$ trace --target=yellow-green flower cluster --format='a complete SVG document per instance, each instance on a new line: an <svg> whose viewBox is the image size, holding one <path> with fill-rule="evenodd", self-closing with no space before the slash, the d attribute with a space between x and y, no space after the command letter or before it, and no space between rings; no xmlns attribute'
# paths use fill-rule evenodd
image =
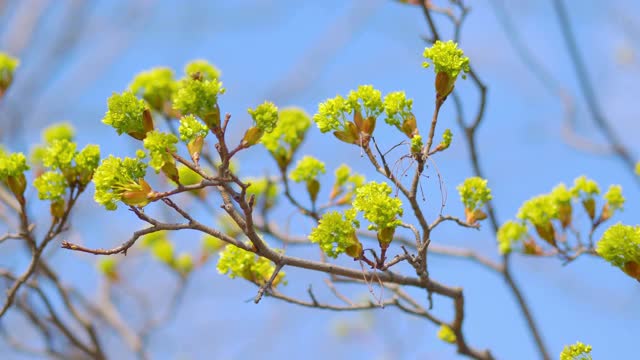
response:
<svg viewBox="0 0 640 360"><path fill-rule="evenodd" d="M27 164L25 155L22 153L11 153L9 154L5 153L0 155L0 181L6 181L10 177L19 177L23 175L25 171L29 170L29 166Z"/></svg>
<svg viewBox="0 0 640 360"><path fill-rule="evenodd" d="M174 160L171 154L177 152L176 145L175 145L178 141L177 137L173 134L160 132L155 130L148 133L143 143L144 147L149 151L150 160L149 164L157 173L167 164L173 164Z"/></svg>
<svg viewBox="0 0 640 360"><path fill-rule="evenodd" d="M448 149L452 141L452 136L453 138L452 132L450 129L446 129L443 134L442 136L442 140L438 147L442 150Z"/></svg>
<svg viewBox="0 0 640 360"><path fill-rule="evenodd" d="M328 99L324 102L320 103L317 112L313 117L314 123L315 121L320 131L324 133L334 130L344 129L345 125L347 121L346 116L351 110L346 100L341 96L339 95L334 98Z"/></svg>
<svg viewBox="0 0 640 360"><path fill-rule="evenodd" d="M179 128L180 138L183 142L188 143L194 140L199 137L204 138L206 137L209 131L208 127L204 124L198 120L192 115L185 115L180 120L180 124Z"/></svg>
<svg viewBox="0 0 640 360"><path fill-rule="evenodd" d="M457 43L450 40L445 42L440 41L436 41L431 48L424 48L423 57L431 61L434 67L435 73L446 73L451 79L455 79L461 71L467 73L470 71L469 62L469 58L464 55L463 51L457 47ZM425 61L422 66L426 68L430 66L429 62ZM462 78L465 78L464 73Z"/></svg>
<svg viewBox="0 0 640 360"><path fill-rule="evenodd" d="M247 188L246 192L248 196L254 195L257 199L255 200L264 201L265 208L270 208L275 204L279 191L276 183L271 179L264 177L262 178L249 178L245 179L245 183L250 183L251 185Z"/></svg>
<svg viewBox="0 0 640 360"><path fill-rule="evenodd" d="M601 239L597 244L597 250L598 254L611 264L624 270L625 264L634 262L640 265L640 226L631 226L618 223L608 228L603 234Z"/></svg>
<svg viewBox="0 0 640 360"><path fill-rule="evenodd" d="M265 147L274 157L278 163L284 166L288 165L295 152L305 137L305 135L311 124L310 118L302 109L291 107L280 110L278 117L278 121L276 126L271 133L267 133L262 136L261 142Z"/></svg>
<svg viewBox="0 0 640 360"><path fill-rule="evenodd" d="M386 115L385 122L390 125L394 126L401 130L401 125L411 114L413 99L407 99L404 90L387 94L384 99L383 107Z"/></svg>
<svg viewBox="0 0 640 360"><path fill-rule="evenodd" d="M437 334L438 338L443 341L449 343L455 343L457 338L455 333L452 328L445 324L442 324Z"/></svg>
<svg viewBox="0 0 640 360"><path fill-rule="evenodd" d="M356 209L349 209L344 214L337 211L326 212L319 221L318 226L314 228L309 236L310 242L317 243L325 254L330 257L335 258L341 253L345 253L354 258L358 258L362 252L362 246L356 236L355 229L359 227L359 221L356 219L357 213Z"/></svg>
<svg viewBox="0 0 640 360"><path fill-rule="evenodd" d="M421 135L417 134L411 138L411 152L414 154L418 154L421 152L424 145L423 142Z"/></svg>
<svg viewBox="0 0 640 360"><path fill-rule="evenodd" d="M172 265L180 274L185 275L189 274L194 268L194 263L192 255L188 253L184 252L184 253L179 254Z"/></svg>
<svg viewBox="0 0 640 360"><path fill-rule="evenodd" d="M487 202L492 199L491 191L487 185L487 180L479 177L470 177L457 187L461 200L465 207L469 211L473 211L482 207Z"/></svg>
<svg viewBox="0 0 640 360"><path fill-rule="evenodd" d="M365 181L365 177L360 174L352 172L351 168L344 163L335 170L335 177L336 179L333 188L331 198L332 199L345 192L345 196L338 202L343 203L350 202L351 198L355 192L356 189L363 185Z"/></svg>
<svg viewBox="0 0 640 360"><path fill-rule="evenodd" d="M165 238L160 238L153 242L151 246L151 254L158 260L163 263L171 266L174 262L175 254L175 250L174 245L168 238L164 237Z"/></svg>
<svg viewBox="0 0 640 360"><path fill-rule="evenodd" d="M6 153L3 149L0 153L0 181L7 185L20 203L24 204L25 200L24 196L24 192L26 188L26 179L24 172L29 169L29 167L26 162L26 156L22 153Z"/></svg>
<svg viewBox="0 0 640 360"><path fill-rule="evenodd" d="M346 136L353 136L351 127L357 125L347 120L347 115L351 114L356 115L355 120L360 116L364 116L365 120L369 119L374 122L365 126L371 127L366 131L373 131L376 117L380 115L384 110L381 92L370 85L360 85L358 89L350 92L346 99L340 95L319 104L318 110L313 119L322 133L339 130L344 131ZM359 129L363 131L366 129Z"/></svg>
<svg viewBox="0 0 640 360"><path fill-rule="evenodd" d="M502 254L506 254L511 252L513 245L521 241L526 237L527 231L527 227L522 223L509 220L503 224L500 228L497 233L497 237L499 248L499 252Z"/></svg>
<svg viewBox="0 0 640 360"><path fill-rule="evenodd" d="M583 198L593 198L594 195L599 195L600 191L598 184L593 180L589 179L584 176L580 176L574 180L574 185L571 190L572 194L576 197Z"/></svg>
<svg viewBox="0 0 640 360"><path fill-rule="evenodd" d="M31 154L32 162L36 165L42 165L44 156L47 152L47 146L51 146L56 140L62 140L73 141L75 134L75 130L71 124L67 122L53 124L43 130L41 136L44 145L38 145L32 149Z"/></svg>
<svg viewBox="0 0 640 360"><path fill-rule="evenodd" d="M163 111L165 103L169 102L177 88L177 83L174 77L174 73L171 69L164 67L158 67L140 73L135 76L129 87L132 92L137 95L142 97L154 110Z"/></svg>
<svg viewBox="0 0 640 360"><path fill-rule="evenodd" d="M271 102L266 101L259 105L254 109L248 109L248 112L251 116L257 128L266 133L272 132L276 126L278 121L278 108Z"/></svg>
<svg viewBox="0 0 640 360"><path fill-rule="evenodd" d="M518 212L517 217L518 218L524 221L529 221L536 226L545 226L552 220L558 218L558 206L553 195L545 194L534 197L523 203Z"/></svg>
<svg viewBox="0 0 640 360"><path fill-rule="evenodd" d="M71 124L67 122L60 122L52 125L44 129L42 134L42 138L46 145L50 145L57 140L64 140L73 141L75 134L75 130Z"/></svg>
<svg viewBox="0 0 640 360"><path fill-rule="evenodd" d="M96 264L98 271L104 276L111 280L115 280L118 278L117 267L117 262L115 257L111 256L108 257L104 257L98 260Z"/></svg>
<svg viewBox="0 0 640 360"><path fill-rule="evenodd" d="M116 210L118 201L123 201L129 205L145 205L148 201L147 195L151 190L144 180L147 165L139 160L134 158L128 158L123 159L115 157L111 155L100 164L96 170L93 179L95 186L95 193L94 197L95 201L102 205L108 210Z"/></svg>
<svg viewBox="0 0 640 360"><path fill-rule="evenodd" d="M334 172L336 180L335 183L338 186L344 186L347 182L351 174L351 169L348 165L344 164L341 164Z"/></svg>
<svg viewBox="0 0 640 360"><path fill-rule="evenodd" d="M108 110L103 118L102 122L116 129L119 136L124 133L129 134L144 134L145 130L143 113L147 108L145 101L138 99L131 91L126 91L121 94L114 93L108 100Z"/></svg>
<svg viewBox="0 0 640 360"><path fill-rule="evenodd" d="M610 185L607 191L604 195L605 200L606 200L608 205L611 210L621 210L625 202L625 199L622 193L622 187L619 185Z"/></svg>
<svg viewBox="0 0 640 360"><path fill-rule="evenodd" d="M212 254L219 251L225 247L226 243L222 240L214 236L206 234L202 238L202 248L206 254Z"/></svg>
<svg viewBox="0 0 640 360"><path fill-rule="evenodd" d="M154 245L164 241L169 241L168 239L167 230L162 230L160 231L155 231L142 236L140 239L141 246L145 248L152 248Z"/></svg>
<svg viewBox="0 0 640 360"><path fill-rule="evenodd" d="M19 60L6 54L7 53L0 52L0 96L11 84L13 80L14 73L19 64Z"/></svg>
<svg viewBox="0 0 640 360"><path fill-rule="evenodd" d="M76 155L77 144L65 139L63 140L54 140L44 151L42 160L44 165L45 166L54 170L65 170L69 168L73 159Z"/></svg>
<svg viewBox="0 0 640 360"><path fill-rule="evenodd" d="M34 185L38 192L38 196L40 200L47 200L58 201L62 200L67 188L69 185L64 175L61 172L47 171L34 180Z"/></svg>
<svg viewBox="0 0 640 360"><path fill-rule="evenodd" d="M402 203L399 198L390 196L392 189L387 183L370 182L356 189L356 195L353 204L354 208L364 213L364 217L372 224L368 225L369 230L380 230L394 228L398 226L402 222L397 218L403 214Z"/></svg>
<svg viewBox="0 0 640 360"><path fill-rule="evenodd" d="M204 59L198 59L190 62L185 66L184 71L187 76L191 77L197 74L200 74L204 80L212 80L219 79L221 75L221 71Z"/></svg>
<svg viewBox="0 0 640 360"><path fill-rule="evenodd" d="M268 259L260 257L255 254L232 245L228 245L220 254L220 258L217 265L217 269L220 274L227 274L231 278L241 277L260 285L264 285L270 278L275 270L275 267ZM285 275L282 271L278 273L272 285L275 287L280 283Z"/></svg>
<svg viewBox="0 0 640 360"><path fill-rule="evenodd" d="M555 187L552 190L550 194L551 196L558 205L563 204L570 204L575 195L572 191L568 189L564 183L560 183Z"/></svg>
<svg viewBox="0 0 640 360"><path fill-rule="evenodd" d="M291 172L289 176L292 181L299 182L307 182L315 180L319 174L323 174L326 172L325 168L325 164L321 161L311 156L306 156L297 162L296 166Z"/></svg>
<svg viewBox="0 0 640 360"><path fill-rule="evenodd" d="M357 90L353 90L349 93L346 101L351 112L356 111L362 114L366 117L376 117L382 113L383 109L383 105L381 91L376 89L371 85L360 85Z"/></svg>
<svg viewBox="0 0 640 360"><path fill-rule="evenodd" d="M191 254L184 252L176 256L175 246L170 240L167 235L167 231L157 231L144 235L141 239L142 246L150 250L151 255L157 260L166 265L177 272L182 276L188 275L193 269L195 265Z"/></svg>
<svg viewBox="0 0 640 360"><path fill-rule="evenodd" d="M218 100L218 96L226 90L222 87L222 83L216 79L202 79L189 77L179 82L178 89L173 98L173 107L184 115L192 114L197 116L204 120L210 115L219 111L217 107Z"/></svg>
<svg viewBox="0 0 640 360"><path fill-rule="evenodd" d="M34 180L34 185L38 191L38 195L41 200L51 200L55 202L61 201L67 188L72 185L79 185L82 190L89 183L100 160L100 149L98 145L89 144L78 153L76 143L70 140L73 136L73 129L69 124L57 125L46 130L43 137L49 145L43 147L39 147L37 153L44 166L51 169Z"/></svg>
<svg viewBox="0 0 640 360"><path fill-rule="evenodd" d="M592 358L591 352L593 348L589 345L584 344L580 342L576 342L575 344L566 346L564 348L560 355L560 360L591 360Z"/></svg>
<svg viewBox="0 0 640 360"><path fill-rule="evenodd" d="M90 180L94 172L98 166L100 161L100 148L98 145L90 144L84 147L75 157L75 171L79 181L81 185L87 184Z"/></svg>
<svg viewBox="0 0 640 360"><path fill-rule="evenodd" d="M636 163L635 167L635 171L636 175L640 176L640 161Z"/></svg>

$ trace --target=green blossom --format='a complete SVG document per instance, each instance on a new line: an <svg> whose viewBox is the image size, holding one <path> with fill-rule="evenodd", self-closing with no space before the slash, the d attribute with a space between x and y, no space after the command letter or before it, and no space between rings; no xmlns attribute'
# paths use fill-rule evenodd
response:
<svg viewBox="0 0 640 360"><path fill-rule="evenodd" d="M174 74L171 69L164 67L158 67L140 73L135 76L129 87L132 92L137 95L142 97L154 110L162 111L165 103L169 102L177 88L177 83L174 78Z"/></svg>
<svg viewBox="0 0 640 360"><path fill-rule="evenodd" d="M119 136L124 133L131 134L144 134L145 130L143 114L147 107L145 100L139 100L131 91L126 91L121 94L114 93L108 100L108 110L102 122L115 128Z"/></svg>
<svg viewBox="0 0 640 360"><path fill-rule="evenodd" d="M42 138L45 144L50 145L57 140L62 140L73 141L75 134L75 129L70 123L66 122L61 123L53 124L43 130L42 134Z"/></svg>
<svg viewBox="0 0 640 360"><path fill-rule="evenodd" d="M174 246L172 242L165 238L155 241L151 247L151 252L154 257L158 260L168 265L172 265L174 262L175 251Z"/></svg>
<svg viewBox="0 0 640 360"><path fill-rule="evenodd" d="M353 173L350 167L344 164L335 169L335 181L330 198L333 199L347 190L345 196L338 201L339 204L343 204L350 203L353 195L356 189L364 184L366 178L362 175L357 173Z"/></svg>
<svg viewBox="0 0 640 360"><path fill-rule="evenodd" d="M53 201L62 200L67 188L69 185L65 177L62 173L49 171L44 173L34 180L34 185L38 192L39 199L44 200L51 200Z"/></svg>
<svg viewBox="0 0 640 360"><path fill-rule="evenodd" d="M636 175L640 176L640 161L636 163L635 167L635 171Z"/></svg>
<svg viewBox="0 0 640 360"><path fill-rule="evenodd" d="M586 178L586 176L582 176L574 179L574 186L571 190L572 194L576 197L587 198L591 198L595 195L599 195L600 191L598 184L593 180Z"/></svg>
<svg viewBox="0 0 640 360"><path fill-rule="evenodd" d="M423 57L430 60L434 67L435 73L446 73L450 79L455 79L462 70L466 73L470 72L469 62L469 58L465 56L462 50L457 47L457 43L450 40L445 42L440 41L436 41L431 48L424 48ZM426 68L430 66L429 62L425 61L422 66ZM466 77L463 73L463 78L467 78Z"/></svg>
<svg viewBox="0 0 640 360"><path fill-rule="evenodd" d="M168 241L168 237L167 232L166 230L160 230L162 231L158 231L152 232L142 236L140 240L142 247L148 248L152 248L155 244L160 242L163 241Z"/></svg>
<svg viewBox="0 0 640 360"><path fill-rule="evenodd" d="M368 230L380 230L397 227L401 222L397 217L403 215L402 203L400 199L396 197L391 197L392 189L387 183L370 182L356 189L355 193L356 195L353 204L354 208L364 213L364 217L371 223Z"/></svg>
<svg viewBox="0 0 640 360"><path fill-rule="evenodd" d="M443 133L441 143L437 147L441 149L439 150L444 150L448 148L449 148L450 144L451 144L453 135L450 129L446 129Z"/></svg>
<svg viewBox="0 0 640 360"><path fill-rule="evenodd" d="M311 156L306 156L297 162L296 166L291 172L289 176L292 181L299 182L308 182L316 179L319 174L323 174L326 172L325 168L325 164L319 160Z"/></svg>
<svg viewBox="0 0 640 360"><path fill-rule="evenodd" d="M552 220L558 218L558 206L553 196L548 194L540 195L530 199L523 204L518 211L517 218L518 218L524 221L529 221L536 226L546 226Z"/></svg>
<svg viewBox="0 0 640 360"><path fill-rule="evenodd" d="M417 134L411 138L411 152L414 154L419 154L424 146L421 135Z"/></svg>
<svg viewBox="0 0 640 360"><path fill-rule="evenodd" d="M117 262L115 257L111 256L107 257L104 257L98 260L96 266L99 272L103 275L110 279L117 279Z"/></svg>
<svg viewBox="0 0 640 360"><path fill-rule="evenodd" d="M590 345L586 345L580 342L576 342L575 344L566 346L564 348L560 355L560 360L591 360L592 358L591 354L592 348Z"/></svg>
<svg viewBox="0 0 640 360"><path fill-rule="evenodd" d="M277 184L271 179L265 177L261 178L247 178L243 182L252 184L247 188L246 192L248 196L254 195L258 199L264 199L266 207L269 208L273 206L278 195L279 191Z"/></svg>
<svg viewBox="0 0 640 360"><path fill-rule="evenodd" d="M42 160L44 165L49 168L56 170L65 170L70 168L72 162L77 153L77 144L66 140L54 140L45 150Z"/></svg>
<svg viewBox="0 0 640 360"><path fill-rule="evenodd" d="M342 253L346 253L350 256L356 258L360 256L362 252L362 246L356 236L356 228L359 228L359 223L356 218L357 212L355 209L350 209L343 214L336 211L326 212L319 221L318 226L314 228L309 236L310 241L319 245L324 253L330 257L335 258Z"/></svg>
<svg viewBox="0 0 640 360"><path fill-rule="evenodd" d="M633 262L640 264L640 226L631 226L618 223L608 228L603 234L600 240L597 244L597 253L614 266L618 267L624 270L624 266L628 263Z"/></svg>
<svg viewBox="0 0 640 360"><path fill-rule="evenodd" d="M207 234L202 237L202 247L205 252L205 253L210 254L217 252L224 248L226 246L226 242L214 236Z"/></svg>
<svg viewBox="0 0 640 360"><path fill-rule="evenodd" d="M201 75L204 80L215 80L220 78L221 72L216 67L205 60L198 59L190 62L185 66L184 71L187 76L191 77L198 73Z"/></svg>
<svg viewBox="0 0 640 360"><path fill-rule="evenodd" d="M177 150L175 145L178 141L177 137L173 134L160 132L155 130L148 133L143 143L145 149L149 151L150 160L149 164L157 173L168 163L175 163L170 153L175 153Z"/></svg>
<svg viewBox="0 0 640 360"><path fill-rule="evenodd" d="M304 138L306 132L311 124L310 118L302 109L291 107L280 110L278 117L278 121L276 126L272 132L264 134L261 139L261 142L265 147L269 151L275 156L284 156L286 160L289 160Z"/></svg>
<svg viewBox="0 0 640 360"><path fill-rule="evenodd" d="M320 131L324 133L334 130L344 129L345 124L347 120L345 114L351 111L346 99L339 95L334 98L328 99L324 102L319 104L318 111L313 117L314 123L315 121Z"/></svg>
<svg viewBox="0 0 640 360"><path fill-rule="evenodd" d="M385 122L400 129L403 122L411 113L413 101L412 99L407 99L404 91L399 91L390 93L385 96L383 105L386 115Z"/></svg>
<svg viewBox="0 0 640 360"><path fill-rule="evenodd" d="M461 200L467 210L473 211L482 207L487 202L492 199L491 191L487 185L487 180L479 177L470 177L457 187Z"/></svg>
<svg viewBox="0 0 640 360"><path fill-rule="evenodd" d="M13 80L14 73L19 64L19 60L5 53L0 52L0 96L11 84Z"/></svg>
<svg viewBox="0 0 640 360"><path fill-rule="evenodd" d="M193 269L194 268L194 264L193 257L188 253L182 253L176 258L174 266L180 273L185 275L190 273Z"/></svg>
<svg viewBox="0 0 640 360"><path fill-rule="evenodd" d="M222 83L216 79L208 80L202 80L189 78L180 81L178 90L173 99L173 107L184 115L192 114L204 119L207 115L217 112L217 108L218 96L226 90L222 87Z"/></svg>
<svg viewBox="0 0 640 360"><path fill-rule="evenodd" d="M121 159L111 155L103 160L96 170L93 179L95 186L95 193L94 197L95 201L104 206L108 210L115 210L117 207L117 202L122 201L125 194L139 194L145 198L140 200L140 205L146 204L146 196L150 190L145 187L144 179L147 165L134 158L129 158ZM126 199L128 203L133 204L131 200Z"/></svg>
<svg viewBox="0 0 640 360"><path fill-rule="evenodd" d="M562 183L554 187L550 195L558 205L565 204L570 204L574 196L574 194L568 189L564 183Z"/></svg>
<svg viewBox="0 0 640 360"><path fill-rule="evenodd" d="M260 285L264 285L270 278L275 270L275 267L268 259L260 257L255 254L232 245L228 245L220 254L220 258L217 265L217 269L220 274L227 274L231 278L241 277ZM276 277L273 283L274 287L281 282L285 274L282 270Z"/></svg>
<svg viewBox="0 0 640 360"><path fill-rule="evenodd" d="M183 142L188 143L194 140L198 137L206 137L209 131L208 127L195 118L193 115L183 116L180 120L180 124L179 128L180 138Z"/></svg>
<svg viewBox="0 0 640 360"><path fill-rule="evenodd" d="M26 171L30 169L26 162L26 156L22 153L11 153L0 156L0 181L4 181L9 177L20 177Z"/></svg>
<svg viewBox="0 0 640 360"><path fill-rule="evenodd" d="M77 170L83 173L93 174L93 173L99 164L100 160L100 146L93 144L89 144L82 149L75 157L76 167Z"/></svg>
<svg viewBox="0 0 640 360"><path fill-rule="evenodd" d="M455 343L457 338L455 333L452 328L445 324L442 324L437 334L438 338L443 341L449 343Z"/></svg>
<svg viewBox="0 0 640 360"><path fill-rule="evenodd" d="M525 238L527 233L527 227L522 223L509 220L503 224L500 228L497 233L497 238L499 246L499 250L501 254L506 254L511 252L513 245L519 242Z"/></svg>
<svg viewBox="0 0 640 360"><path fill-rule="evenodd" d="M610 185L607 191L604 195L605 200L606 200L608 205L611 210L617 210L622 209L625 202L625 199L622 193L622 187L619 185Z"/></svg>
<svg viewBox="0 0 640 360"><path fill-rule="evenodd" d="M356 111L362 114L366 117L376 117L381 114L384 109L380 90L375 89L372 85L360 85L356 91L350 91L346 101L351 111Z"/></svg>
<svg viewBox="0 0 640 360"><path fill-rule="evenodd" d="M248 109L248 112L251 116L254 122L256 127L266 133L271 133L275 128L277 124L278 120L278 108L271 102L266 101L259 105L254 109Z"/></svg>
<svg viewBox="0 0 640 360"><path fill-rule="evenodd" d="M344 186L348 180L352 170L349 166L345 164L341 164L334 172L336 180L335 183L336 186Z"/></svg>

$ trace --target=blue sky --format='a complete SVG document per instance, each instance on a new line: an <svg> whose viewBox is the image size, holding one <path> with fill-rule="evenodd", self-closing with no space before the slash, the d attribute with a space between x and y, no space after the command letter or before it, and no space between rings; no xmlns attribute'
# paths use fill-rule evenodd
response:
<svg viewBox="0 0 640 360"><path fill-rule="evenodd" d="M268 99L280 106L297 105L313 115L320 101L368 83L386 92L404 90L415 99L415 113L424 130L433 108L433 72L421 67L426 25L419 9L386 1L205 1L166 1L146 1L144 10L135 17L122 19L121 3L101 1L92 11L91 24L79 47L71 51L24 120L26 135L6 142L19 150L38 139L38 128L66 118L76 126L80 143L100 142L104 153L132 155L135 143L100 124L110 93L123 90L135 73L157 65L168 66L180 72L186 61L204 57L221 68L227 93L221 99L222 110L232 114L233 139L238 140L249 121L246 109ZM416 358L457 359L454 348L436 339L437 328L424 320L412 318L392 308L368 313L335 313L301 308L266 298L258 306L249 301L257 291L252 285L218 276L213 265L197 271L184 296L184 304L173 321L151 337L152 354L158 359L331 358L411 359ZM511 47L488 0L475 2L464 26L460 45L489 89L486 117L478 133L481 162L492 188L499 219L513 218L521 202L585 173L605 187L613 183L623 185L628 203L619 220L636 224L640 197L637 184L615 158L574 149L561 137L563 110L561 102L531 73ZM556 357L564 345L579 340L593 345L595 359L626 358L634 353L639 312L634 300L639 296L638 284L601 260L585 257L563 268L559 259L538 259L515 256L512 267L517 281L524 290L550 351ZM606 2L594 1L567 1L573 24L602 108L626 144L633 148L640 127L635 102L639 90L640 61L628 55L640 48L640 28L632 22L639 9L638 3L623 0ZM467 261L431 257L431 275L444 283L464 287L466 296L465 334L471 346L491 349L501 359L536 359L535 348L503 279ZM583 103L550 1L503 1L525 45L576 101L578 133L602 143ZM73 236L94 247L116 245L141 226L124 208L113 214L99 210L88 195L81 204L86 211L76 216ZM451 148L436 159L449 197L445 212L462 215L454 186L472 174L463 135L456 126L452 104L446 103L440 117L439 131L451 126L455 137ZM299 155L310 154L325 160L330 170L344 162L373 179L380 180L355 147L341 144L313 128ZM133 258L131 282L156 298L160 307L175 279L160 265L144 258ZM434 234L435 242L472 248L497 260L495 241L488 228L478 232L445 225ZM69 272L69 281L88 291L95 289L97 279L90 270L95 259L59 251L54 260ZM303 297L310 283L323 299L331 299L319 275L287 268L289 280L285 292ZM241 156L240 167L243 176L258 176L275 169L265 152L256 150ZM440 199L435 173L425 183L427 213L436 214ZM465 112L472 115L477 97L471 81L458 81L456 87L466 100ZM89 73L95 61L95 79L82 88L73 79L73 68L88 62ZM452 316L450 300L436 297L434 311L443 318ZM398 134L380 126L379 142L388 147L398 141ZM179 248L196 249L199 237L188 234L176 237ZM298 222L294 229L304 234L312 224L286 210L281 213ZM24 57L24 71L36 68L38 47ZM350 286L344 290L355 298L367 296L367 289ZM317 257L317 249L290 249L304 256ZM118 51L115 60L99 67L99 61ZM346 338L336 333L347 324L351 330ZM38 38L43 48L48 42L44 29ZM58 14L52 11L50 23L55 24Z"/></svg>

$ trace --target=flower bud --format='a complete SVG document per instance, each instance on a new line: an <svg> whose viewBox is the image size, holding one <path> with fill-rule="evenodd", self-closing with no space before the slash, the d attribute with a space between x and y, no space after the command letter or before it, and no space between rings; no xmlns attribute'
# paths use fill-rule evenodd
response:
<svg viewBox="0 0 640 360"><path fill-rule="evenodd" d="M317 180L313 179L306 183L307 190L310 196L312 202L316 203L318 193L319 193L320 188L320 184Z"/></svg>
<svg viewBox="0 0 640 360"><path fill-rule="evenodd" d="M539 224L534 225L536 231L540 237L546 241L551 245L555 247L557 246L555 236L555 231L553 226L551 222L550 221L542 225L537 225Z"/></svg>
<svg viewBox="0 0 640 360"><path fill-rule="evenodd" d="M348 246L345 250L345 253L351 257L355 259L359 259L362 255L363 251L363 247L361 243L354 232L352 235L352 239L353 239L352 245Z"/></svg>
<svg viewBox="0 0 640 360"><path fill-rule="evenodd" d="M254 126L252 127L251 127L246 131L242 141L244 146L247 147L257 144L264 133L264 131L259 128L255 126Z"/></svg>
<svg viewBox="0 0 640 360"><path fill-rule="evenodd" d="M379 242L381 249L386 250L393 239L393 238L395 231L395 227L386 227L388 228L383 228L378 231L377 234L377 238Z"/></svg>
<svg viewBox="0 0 640 360"><path fill-rule="evenodd" d="M585 210L589 216L592 221L595 217L595 200L591 197L583 200L582 203Z"/></svg>

